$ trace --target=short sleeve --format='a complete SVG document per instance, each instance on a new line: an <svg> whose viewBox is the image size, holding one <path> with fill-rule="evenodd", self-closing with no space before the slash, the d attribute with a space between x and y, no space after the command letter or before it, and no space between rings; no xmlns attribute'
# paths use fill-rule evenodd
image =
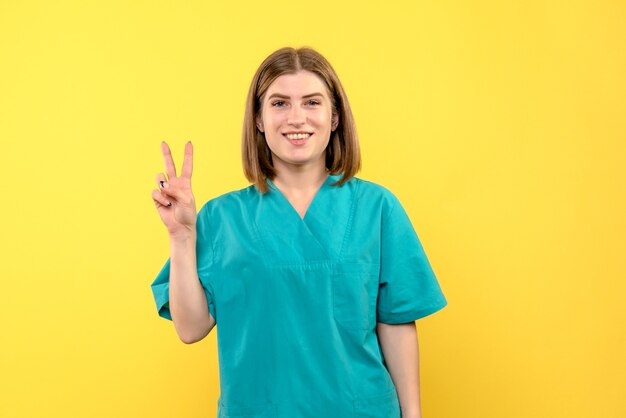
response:
<svg viewBox="0 0 626 418"><path fill-rule="evenodd" d="M377 305L377 321L389 324L409 323L431 314L445 307L447 303L418 237L407 214L396 197L390 194L389 204L383 211L381 239L381 267L378 300Z"/></svg>
<svg viewBox="0 0 626 418"><path fill-rule="evenodd" d="M210 280L211 277L210 272L213 261L213 253L209 222L206 206L205 204L198 213L196 224L197 237L196 242L196 254L198 275L206 296L208 308L213 318L217 319L215 308L213 289ZM170 258L168 258L153 282L151 288L159 316L171 320L172 319L169 307L169 287L170 265Z"/></svg>

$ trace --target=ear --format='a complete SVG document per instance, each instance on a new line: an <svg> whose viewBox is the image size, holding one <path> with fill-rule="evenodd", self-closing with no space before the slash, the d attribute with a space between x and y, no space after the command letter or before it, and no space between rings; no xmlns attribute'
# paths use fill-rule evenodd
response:
<svg viewBox="0 0 626 418"><path fill-rule="evenodd" d="M331 120L331 131L335 131L338 125L339 121L339 116L337 113L333 113Z"/></svg>
<svg viewBox="0 0 626 418"><path fill-rule="evenodd" d="M264 132L262 120L263 119L259 116L261 115L257 115L255 119L256 121L256 125L260 132Z"/></svg>

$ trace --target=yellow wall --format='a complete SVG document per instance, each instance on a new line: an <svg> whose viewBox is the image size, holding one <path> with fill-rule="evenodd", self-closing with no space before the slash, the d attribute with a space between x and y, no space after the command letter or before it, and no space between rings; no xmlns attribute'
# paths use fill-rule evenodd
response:
<svg viewBox="0 0 626 418"><path fill-rule="evenodd" d="M424 417L526 418L531 417L626 417L625 249L626 113L626 3L618 0L375 2L369 7L358 1L270 2L164 1L5 1L0 2L0 111L1 279L0 412L1 417L214 417L219 386L215 333L191 347L179 342L171 323L157 317L149 286L168 255L168 240L150 197L156 173L163 170L159 141L168 140L180 165L184 143L191 138L195 146L194 191L199 205L220 193L247 186L240 167L239 144L245 94L256 67L265 56L280 46L313 46L328 57L337 70L350 97L360 133L364 162L360 177L383 184L395 192L408 210L450 304L442 312L419 321Z"/></svg>

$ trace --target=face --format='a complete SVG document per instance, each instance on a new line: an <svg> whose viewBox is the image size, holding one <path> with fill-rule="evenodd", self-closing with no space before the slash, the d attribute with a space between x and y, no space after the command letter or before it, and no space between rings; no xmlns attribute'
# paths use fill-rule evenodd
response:
<svg viewBox="0 0 626 418"><path fill-rule="evenodd" d="M324 83L316 74L303 70L293 74L285 74L275 79L266 92L263 98L261 113L256 122L260 131L264 133L266 141L272 153L273 166L280 172L282 168L293 168L297 166L318 166L325 167L325 150L328 144L331 132L336 129L338 122L338 116L332 114L332 103Z"/></svg>

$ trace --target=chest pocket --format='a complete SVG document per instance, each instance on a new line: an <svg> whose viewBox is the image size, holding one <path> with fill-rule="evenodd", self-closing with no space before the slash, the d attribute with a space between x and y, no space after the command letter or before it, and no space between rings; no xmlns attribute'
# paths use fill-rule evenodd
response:
<svg viewBox="0 0 626 418"><path fill-rule="evenodd" d="M379 272L380 264L362 263L339 263L334 266L332 277L332 293L333 315L336 322L345 329L352 330L365 330L375 327L376 315L376 303L378 290Z"/></svg>

